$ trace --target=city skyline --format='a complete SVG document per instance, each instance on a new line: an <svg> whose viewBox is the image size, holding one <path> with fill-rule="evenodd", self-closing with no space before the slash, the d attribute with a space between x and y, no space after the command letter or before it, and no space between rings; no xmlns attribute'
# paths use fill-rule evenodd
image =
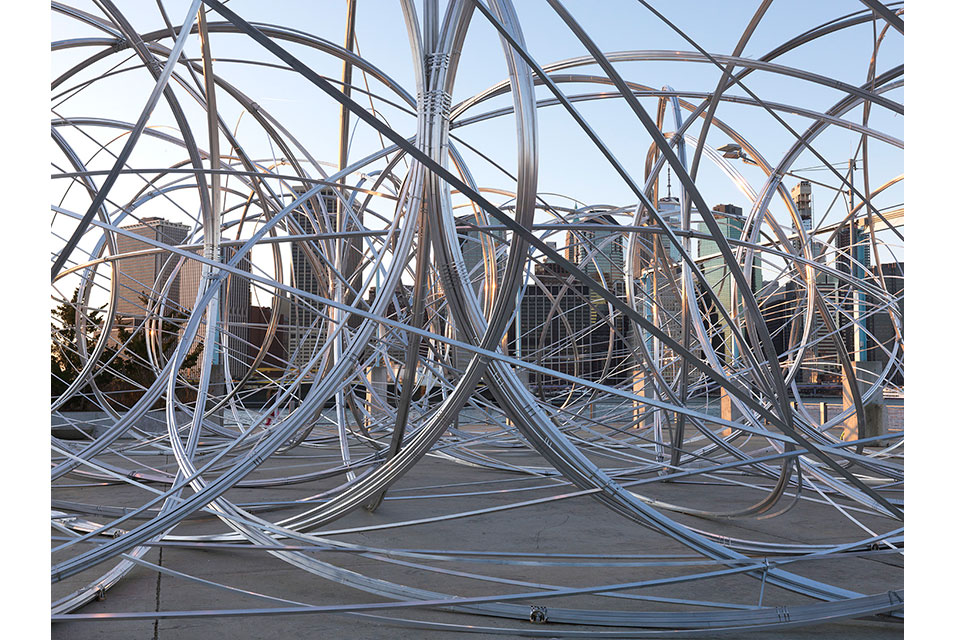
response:
<svg viewBox="0 0 956 640"><path fill-rule="evenodd" d="M335 0L267 5L241 0L159 0L154 4L79 0L52 5L50 439L51 613L54 634L129 632L157 637L213 632L235 635L464 633L616 635L725 632L789 638L803 626L826 635L898 634L904 619L905 422L923 432L907 413L905 341L904 6L899 2L836 0L830 3L531 0Z"/></svg>

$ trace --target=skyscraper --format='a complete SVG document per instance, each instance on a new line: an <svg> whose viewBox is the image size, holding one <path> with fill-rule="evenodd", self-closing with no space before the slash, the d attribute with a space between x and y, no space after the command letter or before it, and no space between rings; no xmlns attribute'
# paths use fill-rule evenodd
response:
<svg viewBox="0 0 956 640"><path fill-rule="evenodd" d="M117 272L118 300L116 309L119 323L132 327L141 324L146 316L145 300L155 303L159 302L164 288L168 282L179 259L166 250L123 258L117 261ZM183 224L168 221L159 217L146 217L140 223L121 227L140 236L170 245L181 245L189 232L189 227ZM117 234L117 249L121 254L154 249L153 245L135 238ZM177 312L181 309L180 278L176 276L170 284L165 297L167 308Z"/></svg>
<svg viewBox="0 0 956 640"><path fill-rule="evenodd" d="M259 370L276 374L285 372L288 360L288 350L287 319L283 311L268 307L250 306L248 328L250 348L250 354L253 358L266 341L266 330L275 313L279 315L277 329L259 366Z"/></svg>
<svg viewBox="0 0 956 640"><path fill-rule="evenodd" d="M296 298L290 300L289 352L292 358L290 365L299 371L308 364L322 337L322 324L314 301ZM292 285L308 294L328 296L328 288L321 285L319 275L308 256L316 252L309 249L309 245L315 245L315 240L299 240L291 243ZM324 220L322 212L316 209L314 197L304 205L290 213L303 234L317 233L321 230L329 231L318 220ZM331 188L324 188L319 192L334 231L337 218L337 200ZM295 198L305 191L301 188L294 188Z"/></svg>
<svg viewBox="0 0 956 640"><path fill-rule="evenodd" d="M712 329L712 346L722 360L732 359L731 340L732 333L724 318L716 310L717 302L732 315L742 299L739 291L736 300L732 299L732 276L724 258L720 253L716 241L709 239L700 239L699 246L700 267L708 284L716 296L705 293L704 302L707 312L706 316L716 330ZM740 240L743 232L745 220L740 207L728 204L714 206L713 214L722 235L729 240ZM756 293L762 286L762 273L760 257L755 255L752 262L750 288ZM698 226L698 230L709 235L710 231L702 221Z"/></svg>
<svg viewBox="0 0 956 640"><path fill-rule="evenodd" d="M643 315L670 338L677 340L682 339L682 294L680 286L680 263L682 258L676 246L665 233L660 232L646 235L647 240L642 244L641 251L640 289L638 293L638 304L642 306ZM661 370L664 379L669 383L675 381L680 363L673 351L662 342L645 333L644 338L651 358ZM679 230L681 226L681 203L678 197L666 196L658 200L658 212L664 223L670 229ZM635 363L635 371L641 371L646 365ZM636 327L631 326L629 330L636 336ZM650 220L650 226L657 226L656 221ZM643 388L643 382L634 388Z"/></svg>
<svg viewBox="0 0 956 640"><path fill-rule="evenodd" d="M627 350L625 338L625 323L621 314L610 311L604 298L573 276L564 268L548 259L535 266L535 281L528 286L520 303L517 328L520 338L516 341L513 329L509 332L509 341L521 358L566 374L608 384L623 382L628 372L625 365ZM611 216L603 213L586 223L605 225L607 229L579 229L567 234L566 258L618 296L624 296L623 259L624 236ZM565 379L528 371L528 382L534 390L547 394L562 391L570 385Z"/></svg>
<svg viewBox="0 0 956 640"><path fill-rule="evenodd" d="M841 373L836 343L837 337L829 336L818 309L807 319L810 324L809 339L797 379L797 383L812 384L834 382ZM803 311L810 304L806 287L803 283L802 268L798 267L800 276L786 284L785 304L781 303L789 315L779 336L781 341L777 352L796 351L802 338L804 317ZM810 250L809 257L820 264L827 259L827 245L810 235L814 228L812 210L812 182L802 181L791 189L791 195L794 201L801 228L807 233ZM813 277L816 291L833 305L838 290L838 281L832 274L809 266L809 277ZM806 255L799 238L795 236L792 241L797 254L802 257Z"/></svg>
<svg viewBox="0 0 956 640"><path fill-rule="evenodd" d="M621 297L625 296L624 273L624 253L626 238L618 223L611 214L593 210L587 217L579 220L583 224L600 226L600 228L584 228L567 232L565 254L566 258L616 296ZM595 380L605 373L609 375L603 382L612 383L621 381L625 373L623 364L627 351L625 336L626 323L622 314L610 310L608 304L600 294L585 287L581 293L587 293L588 307L587 320L589 324L579 340L581 347L578 351L578 355L586 365L582 370L585 378Z"/></svg>
<svg viewBox="0 0 956 640"><path fill-rule="evenodd" d="M660 198L658 202L658 212L665 223L668 227L675 230L680 229L681 223L681 206L679 198L670 196ZM671 241L665 234L661 233L656 236L659 241L663 250L663 258L667 260L671 263L679 263L681 259L680 253ZM691 208L692 215L695 210Z"/></svg>
<svg viewBox="0 0 956 640"><path fill-rule="evenodd" d="M813 229L812 213L811 190L811 183L808 181L802 181L791 190L791 195L796 205L797 213L804 231L809 232Z"/></svg>
<svg viewBox="0 0 956 640"><path fill-rule="evenodd" d="M465 271L462 275L464 279L471 282L474 292L485 309L490 309L490 304L494 297L495 290L491 283L500 282L507 256L499 251L505 241L503 231L482 231L476 228L482 223L474 213L456 217L458 240L464 263ZM454 366L463 371L473 356L468 350L453 346L452 350ZM457 339L464 340L464 336L458 335ZM494 269L494 274L489 273Z"/></svg>
<svg viewBox="0 0 956 640"><path fill-rule="evenodd" d="M234 379L243 377L248 370L252 355L249 340L250 280L230 273L225 279L220 290L219 324L220 323L219 339L222 350L229 355L229 374ZM195 260L188 260L181 270L180 277L180 304L186 309L192 309L200 289L203 264ZM221 248L221 262L228 262L235 254L235 248L227 246ZM247 253L236 266L242 271L250 272L252 264ZM197 334L197 341L201 341L206 331L202 325ZM194 370L186 373L197 374L202 366L199 362Z"/></svg>
<svg viewBox="0 0 956 640"><path fill-rule="evenodd" d="M889 359L889 355L897 341L897 335L888 309L874 313L870 323L873 339L866 359L879 362L885 367ZM895 299L890 301L894 314L898 314L898 328L902 336L903 328L904 302L903 304L904 278L903 262L881 263L879 271L885 283L886 292ZM891 372L889 379L892 383L902 386L904 382L903 370L898 368ZM902 360L902 353L898 352L896 357ZM882 284L875 282L878 286Z"/></svg>
<svg viewBox="0 0 956 640"><path fill-rule="evenodd" d="M599 372L606 357L608 327L592 324L590 288L573 277L559 265L551 262L535 266L536 283L528 286L521 301L519 332L520 343L516 345L523 360L544 366L559 372L589 379ZM559 391L571 384L561 378L530 371L528 381L533 390L545 393ZM598 353L600 343L604 345L604 352Z"/></svg>
<svg viewBox="0 0 956 640"><path fill-rule="evenodd" d="M861 230L861 226L854 220L840 227L836 236L836 268L848 276L862 280L865 276L865 271L870 265L870 249L869 234ZM852 325L851 318L865 323L865 319L861 318L867 305L866 294L846 281L840 281L839 285L841 305L846 315L841 324L849 325L841 333L848 352L858 360L867 360L866 354L869 348L869 339L865 331L856 328Z"/></svg>
<svg viewBox="0 0 956 640"><path fill-rule="evenodd" d="M506 257L497 250L503 245L505 240L503 231L481 231L475 228L481 224L474 213L456 217L456 224L458 235L458 240L467 272L465 277L471 281L476 294L480 298L486 289L487 271L493 264L496 271L496 276L501 277Z"/></svg>
<svg viewBox="0 0 956 640"><path fill-rule="evenodd" d="M588 275L600 282L603 278L610 290L612 282L623 279L624 260L623 253L625 239L616 220L610 214L601 214L578 220L584 224L594 225L599 223L607 229L582 229L567 232L565 255L568 260L579 267Z"/></svg>

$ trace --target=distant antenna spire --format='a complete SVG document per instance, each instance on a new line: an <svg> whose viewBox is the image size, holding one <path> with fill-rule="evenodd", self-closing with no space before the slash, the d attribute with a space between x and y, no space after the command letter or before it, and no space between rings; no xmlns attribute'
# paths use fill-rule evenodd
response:
<svg viewBox="0 0 956 640"><path fill-rule="evenodd" d="M671 196L671 170L669 166L667 168L667 197L670 198Z"/></svg>

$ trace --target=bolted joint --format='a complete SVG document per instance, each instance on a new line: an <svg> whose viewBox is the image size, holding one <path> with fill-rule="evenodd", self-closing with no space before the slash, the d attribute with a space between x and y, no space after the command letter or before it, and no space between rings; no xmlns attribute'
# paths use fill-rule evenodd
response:
<svg viewBox="0 0 956 640"><path fill-rule="evenodd" d="M547 607L536 605L531 605L529 615L530 622L537 624L544 624L548 622Z"/></svg>
<svg viewBox="0 0 956 640"><path fill-rule="evenodd" d="M148 68L152 71L154 75L158 77L162 73L163 65L154 57L150 57L146 64Z"/></svg>
<svg viewBox="0 0 956 640"><path fill-rule="evenodd" d="M443 118L449 118L451 109L451 95L442 90L431 90L426 92L422 95L421 102L421 110L425 113L433 113L439 115Z"/></svg>
<svg viewBox="0 0 956 640"><path fill-rule="evenodd" d="M433 76L437 72L448 69L450 65L450 55L443 53L430 53L425 55L424 60L424 66L431 76Z"/></svg>
<svg viewBox="0 0 956 640"><path fill-rule="evenodd" d="M211 244L209 244L203 247L203 258L216 262L220 262L220 252L218 247Z"/></svg>

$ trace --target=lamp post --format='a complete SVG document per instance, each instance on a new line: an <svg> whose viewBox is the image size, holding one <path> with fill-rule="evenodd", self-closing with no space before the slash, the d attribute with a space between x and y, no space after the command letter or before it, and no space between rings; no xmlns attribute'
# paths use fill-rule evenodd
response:
<svg viewBox="0 0 956 640"><path fill-rule="evenodd" d="M749 157L739 144L733 143L729 143L717 149L717 151L722 153L724 158L733 159L739 159L748 164L758 165L758 162Z"/></svg>
<svg viewBox="0 0 956 640"><path fill-rule="evenodd" d="M730 143L716 149L726 158L742 160L745 164L760 165L757 161L749 157L739 144L734 143ZM791 172L783 172L781 175L793 177L829 189L843 193L853 197L851 189L843 189L804 177Z"/></svg>
<svg viewBox="0 0 956 640"><path fill-rule="evenodd" d="M850 313L852 320L853 343L848 349L860 393L864 393L879 375L880 363L867 360L867 336L864 325L866 297L857 287L851 291L852 299ZM864 408L866 416L853 414L846 420L841 440L851 440L884 434L888 431L882 387L872 393ZM864 244L854 219L850 219L845 250L848 255L848 275L856 279L864 279L866 257ZM852 157L848 163L849 189L842 189L811 180L788 172L781 174L794 177L848 195L850 212L855 208L853 185L857 161ZM729 143L717 149L727 159L739 159L748 164L759 164L749 157L739 144ZM845 411L855 407L847 375L843 374L842 404ZM859 379L862 372L864 380Z"/></svg>

